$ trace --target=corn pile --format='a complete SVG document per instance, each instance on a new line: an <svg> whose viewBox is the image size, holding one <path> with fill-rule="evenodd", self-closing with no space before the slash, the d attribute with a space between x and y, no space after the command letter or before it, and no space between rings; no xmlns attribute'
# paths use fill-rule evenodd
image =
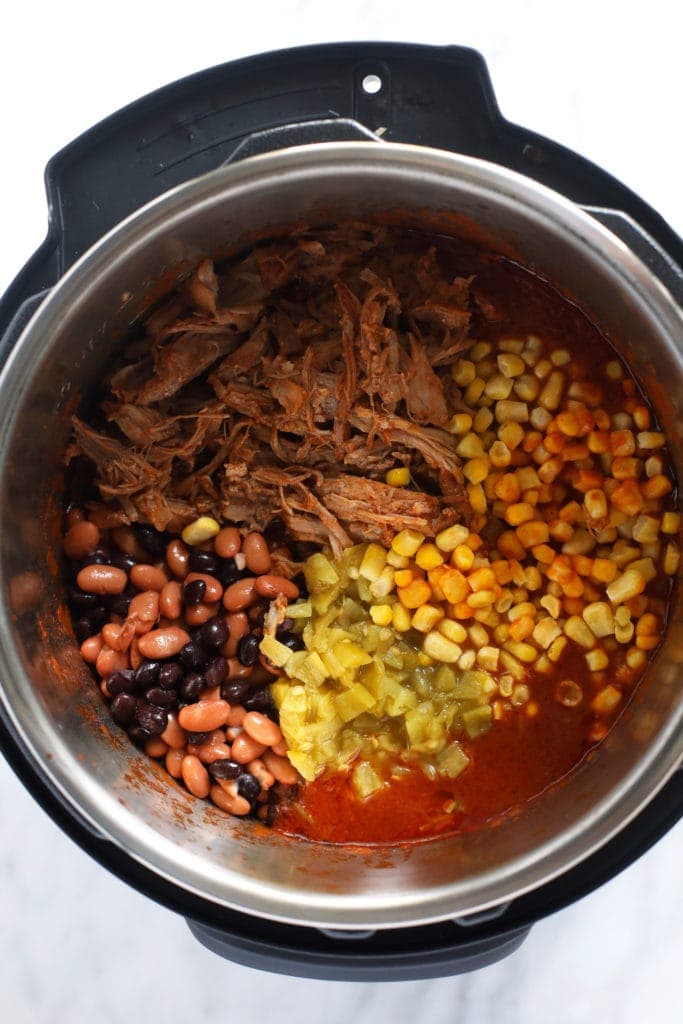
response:
<svg viewBox="0 0 683 1024"><path fill-rule="evenodd" d="M422 650L435 660L512 676L519 683L527 683L530 673L552 676L570 644L581 650L596 691L590 695L594 712L610 714L623 698L620 686L632 682L660 641L664 625L665 597L646 593L653 580L678 573L680 514L665 507L673 489L665 456L665 435L652 428L651 414L616 358L606 365L602 384L583 379L567 348L547 350L540 338L502 340L496 347L481 341L452 366L452 374L471 410L455 414L450 423L458 454L462 457L474 530L456 524L430 540L408 529L397 533L389 551L371 544L360 569L378 599L370 610L374 623L390 624L400 633L413 629L424 634ZM561 680L556 695L563 704L579 704L585 696L577 680ZM409 478L394 471L392 483L405 485ZM496 705L493 713L500 718L506 706ZM621 411L608 413L607 405L618 405ZM488 550L476 528L487 535ZM536 712L531 701L526 713Z"/></svg>

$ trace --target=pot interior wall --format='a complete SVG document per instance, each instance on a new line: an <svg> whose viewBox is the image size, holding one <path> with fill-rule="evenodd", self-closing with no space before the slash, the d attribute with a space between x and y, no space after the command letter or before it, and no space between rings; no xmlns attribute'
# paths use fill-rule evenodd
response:
<svg viewBox="0 0 683 1024"><path fill-rule="evenodd" d="M568 779L505 822L469 835L394 849L338 849L279 838L253 822L229 818L191 796L142 755L111 724L103 701L79 655L64 608L57 562L63 454L69 437L69 419L152 296L163 293L202 254L239 248L299 220L317 224L334 218L387 216L452 234L477 227L502 241L587 310L616 343L646 387L672 442L681 419L683 348L681 322L668 309L653 311L657 288L642 277L638 262L618 242L578 230L569 204L539 201L537 185L483 170L481 164L403 147L345 144L263 157L219 172L155 202L83 259L33 320L16 349L4 376L0 498L2 583L7 596L0 620L5 703L32 757L69 802L99 830L160 873L215 901L269 917L334 926L386 926L455 916L502 901L567 868L616 831L663 781L675 762L675 732L681 716L680 674L683 646L680 607L675 608L666 641L639 692L604 743ZM682 474L680 445L676 444L677 474Z"/></svg>

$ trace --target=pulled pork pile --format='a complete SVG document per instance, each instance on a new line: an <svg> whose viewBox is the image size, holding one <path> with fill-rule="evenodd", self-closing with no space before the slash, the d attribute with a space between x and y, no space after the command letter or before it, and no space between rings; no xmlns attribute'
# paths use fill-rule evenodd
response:
<svg viewBox="0 0 683 1024"><path fill-rule="evenodd" d="M387 545L398 528L410 527L430 536L469 513L453 437L447 430L449 416L463 405L448 370L455 356L469 345L470 279L446 279L427 237L376 225L352 223L313 231L304 230L251 251L242 261L217 269L209 258L150 316L108 382L97 429L76 417L68 459L83 455L94 463L101 500L90 505L103 527L143 520L160 529L177 529L201 513L261 531L279 516L293 539L330 545L336 555L353 542L375 540ZM387 470L407 465L413 482L408 489L385 484Z"/></svg>

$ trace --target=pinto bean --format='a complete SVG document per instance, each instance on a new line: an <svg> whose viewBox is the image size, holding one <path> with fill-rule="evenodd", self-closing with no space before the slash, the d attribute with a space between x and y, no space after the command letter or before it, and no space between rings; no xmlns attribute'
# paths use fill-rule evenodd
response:
<svg viewBox="0 0 683 1024"><path fill-rule="evenodd" d="M167 577L162 570L151 564L145 563L133 565L130 571L130 581L138 590L145 591L153 590L159 593L164 587L168 581Z"/></svg>
<svg viewBox="0 0 683 1024"><path fill-rule="evenodd" d="M185 747L187 739L185 732L178 723L175 712L170 711L168 715L167 725L160 738L170 747L174 749L181 749Z"/></svg>
<svg viewBox="0 0 683 1024"><path fill-rule="evenodd" d="M233 558L240 551L241 543L241 536L239 530L234 527L225 527L215 536L213 544L214 550L219 557L224 558Z"/></svg>
<svg viewBox="0 0 683 1024"><path fill-rule="evenodd" d="M137 638L134 638L129 649L129 655L131 667L134 670L140 667L144 659L139 650Z"/></svg>
<svg viewBox="0 0 683 1024"><path fill-rule="evenodd" d="M180 726L190 732L204 732L211 731L226 724L230 706L226 701L220 699L212 701L202 701L185 706L179 713L178 719Z"/></svg>
<svg viewBox="0 0 683 1024"><path fill-rule="evenodd" d="M296 770L286 757L278 755L271 750L266 750L262 756L263 763L267 769L274 777L279 782L286 785L293 785L297 783L298 779L298 774Z"/></svg>
<svg viewBox="0 0 683 1024"><path fill-rule="evenodd" d="M279 742L272 745L272 750L274 754L281 757L285 757L287 753L287 746L286 742L284 738Z"/></svg>
<svg viewBox="0 0 683 1024"><path fill-rule="evenodd" d="M214 803L223 810L232 814L242 816L249 814L251 808L249 802L238 794L234 786L229 790L225 789L221 784L224 780L211 786L210 793L211 798Z"/></svg>
<svg viewBox="0 0 683 1024"><path fill-rule="evenodd" d="M248 666L244 665L236 658L229 658L227 663L228 667L227 676L227 680L242 679L249 678L253 672L253 666Z"/></svg>
<svg viewBox="0 0 683 1024"><path fill-rule="evenodd" d="M81 569L77 576L77 586L89 593L104 595L113 595L122 593L128 582L128 577L124 571L112 566L96 564L92 564Z"/></svg>
<svg viewBox="0 0 683 1024"><path fill-rule="evenodd" d="M185 611L185 619L188 625L192 627L200 626L216 616L220 604L217 602L211 604L203 603L191 606L186 606Z"/></svg>
<svg viewBox="0 0 683 1024"><path fill-rule="evenodd" d="M271 567L271 557L267 542L261 533L254 532L246 535L242 543L242 551L245 557L246 565L250 572L260 576L265 573L268 573Z"/></svg>
<svg viewBox="0 0 683 1024"><path fill-rule="evenodd" d="M223 604L228 612L238 612L243 611L248 608L254 603L256 598L255 585L256 580L252 577L248 577L237 581L228 587L225 591L223 597Z"/></svg>
<svg viewBox="0 0 683 1024"><path fill-rule="evenodd" d="M262 759L258 758L248 763L247 767L250 774L256 778L264 791L270 789L276 780L264 763Z"/></svg>
<svg viewBox="0 0 683 1024"><path fill-rule="evenodd" d="M102 639L105 645L116 651L125 651L130 644L130 638L126 644L122 637L122 627L114 623L109 622L102 627Z"/></svg>
<svg viewBox="0 0 683 1024"><path fill-rule="evenodd" d="M247 734L258 743L262 744L267 747L277 744L282 738L282 733L279 726L266 716L256 711L248 711L243 720L242 725Z"/></svg>
<svg viewBox="0 0 683 1024"><path fill-rule="evenodd" d="M172 748L166 753L165 764L166 769L173 778L180 779L182 776L182 763L185 757L183 750Z"/></svg>
<svg viewBox="0 0 683 1024"><path fill-rule="evenodd" d="M140 637L138 641L138 648L143 657L153 660L171 657L179 652L190 640L189 634L178 626L169 626L165 628L153 630Z"/></svg>
<svg viewBox="0 0 683 1024"><path fill-rule="evenodd" d="M231 707L226 725L235 727L243 725L241 724L246 714L246 709L241 705L235 705Z"/></svg>
<svg viewBox="0 0 683 1024"><path fill-rule="evenodd" d="M95 667L97 672L101 677L106 678L115 672L129 667L129 660L127 656L124 652L118 652L103 644L100 652L95 663Z"/></svg>
<svg viewBox="0 0 683 1024"><path fill-rule="evenodd" d="M174 539L168 545L166 549L166 563L173 574L180 579L184 579L189 570L189 553L188 549L182 541L178 539Z"/></svg>
<svg viewBox="0 0 683 1024"><path fill-rule="evenodd" d="M266 745L260 743L243 731L232 741L232 759L241 764L246 764L262 755L266 749Z"/></svg>
<svg viewBox="0 0 683 1024"><path fill-rule="evenodd" d="M294 601L298 599L300 592L298 586L292 581L281 576L271 575L262 575L255 581L255 589L257 594L271 600L282 594L286 597L288 601Z"/></svg>
<svg viewBox="0 0 683 1024"><path fill-rule="evenodd" d="M159 735L155 737L152 737L145 742L144 747L145 752L149 757L158 758L165 756L169 749L168 745L163 740Z"/></svg>
<svg viewBox="0 0 683 1024"><path fill-rule="evenodd" d="M81 520L72 525L63 539L63 549L68 558L81 559L90 554L97 548L100 541L100 531L96 525L86 520Z"/></svg>
<svg viewBox="0 0 683 1024"><path fill-rule="evenodd" d="M148 632L159 617L160 605L159 594L154 590L147 590L136 595L130 602L128 609L128 619L134 622L136 634Z"/></svg>
<svg viewBox="0 0 683 1024"><path fill-rule="evenodd" d="M140 561L145 561L149 556L138 540L136 534L130 526L120 526L113 529L111 535L113 540L116 545L122 552L131 556Z"/></svg>
<svg viewBox="0 0 683 1024"><path fill-rule="evenodd" d="M101 634L97 634L86 639L80 646L80 652L84 661L89 664L95 664L103 646L103 639Z"/></svg>
<svg viewBox="0 0 683 1024"><path fill-rule="evenodd" d="M181 768L183 780L188 790L195 796L199 798L204 798L208 796L211 786L210 778L206 769L197 756L191 754L184 757Z"/></svg>
<svg viewBox="0 0 683 1024"><path fill-rule="evenodd" d="M182 589L180 583L175 580L165 584L159 595L159 612L167 618L172 620L180 617L182 610Z"/></svg>
<svg viewBox="0 0 683 1024"><path fill-rule="evenodd" d="M197 580L204 582L206 587L203 600L208 603L216 602L220 601L223 595L223 588L219 580L211 574L198 572L190 572L185 579L185 585Z"/></svg>
<svg viewBox="0 0 683 1024"><path fill-rule="evenodd" d="M225 622L229 630L229 638L223 645L221 649L221 654L228 659L236 656L239 640L250 631L250 625L247 616L244 612L237 612L225 616Z"/></svg>
<svg viewBox="0 0 683 1024"><path fill-rule="evenodd" d="M210 740L206 743L201 745L193 750L203 763L209 764L216 760L226 759L231 757L231 748L227 744L216 742Z"/></svg>

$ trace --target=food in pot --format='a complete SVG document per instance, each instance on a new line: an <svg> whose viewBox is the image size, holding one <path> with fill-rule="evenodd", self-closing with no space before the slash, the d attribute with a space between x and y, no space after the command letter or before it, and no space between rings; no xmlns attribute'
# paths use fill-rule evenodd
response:
<svg viewBox="0 0 683 1024"><path fill-rule="evenodd" d="M378 225L349 224L275 240L222 267L206 259L171 298L152 313L112 374L94 416L75 419L71 455L95 464L98 494L83 495L88 519L75 518L65 539L65 553L75 561L77 593L93 599L82 653L95 666L114 715L193 792L240 814L254 809L284 831L332 842L396 841L473 828L533 797L569 772L603 736L630 697L664 631L672 581L678 571L680 520L666 442L645 396L597 328L572 303L514 261L466 243ZM177 666L175 685L160 688L147 663ZM212 774L223 760L244 765L253 782ZM262 741L246 727L257 712ZM184 664L188 644L198 652Z"/></svg>

